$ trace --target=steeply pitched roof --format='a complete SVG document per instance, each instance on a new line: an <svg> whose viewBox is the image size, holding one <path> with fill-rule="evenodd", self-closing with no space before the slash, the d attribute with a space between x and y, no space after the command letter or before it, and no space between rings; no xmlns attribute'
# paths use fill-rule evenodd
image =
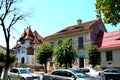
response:
<svg viewBox="0 0 120 80"><path fill-rule="evenodd" d="M19 41L26 40L32 40L32 43L34 43L38 44L43 42L43 40L42 36L37 33L37 31L32 32L31 28L29 27L26 28L28 29L25 29L23 33L19 39Z"/></svg>
<svg viewBox="0 0 120 80"><path fill-rule="evenodd" d="M43 43L43 37L40 35L39 35L37 31L35 31L33 32L34 38L34 39L33 43L37 44L38 43Z"/></svg>
<svg viewBox="0 0 120 80"><path fill-rule="evenodd" d="M77 31L85 30L85 29L88 29L91 28L96 22L102 19L99 17L96 20L92 20L93 21L85 22L85 23L80 23L81 24L73 25L73 26L68 26L68 27L66 27L65 29L63 29L49 36L48 37L57 36L62 34L71 33L71 32L77 32ZM47 38L47 37L46 38Z"/></svg>
<svg viewBox="0 0 120 80"><path fill-rule="evenodd" d="M24 40L34 40L34 36L32 32L30 27L27 27L27 29L25 29L22 35L19 39L19 41Z"/></svg>
<svg viewBox="0 0 120 80"><path fill-rule="evenodd" d="M120 47L120 31L109 32L107 33L108 32L99 31L99 32L95 41L94 44L98 46L99 48L104 49L112 48L116 48Z"/></svg>

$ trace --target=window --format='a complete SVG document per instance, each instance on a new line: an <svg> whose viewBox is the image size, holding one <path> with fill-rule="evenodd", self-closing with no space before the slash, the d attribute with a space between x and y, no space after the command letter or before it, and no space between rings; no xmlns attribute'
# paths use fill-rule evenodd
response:
<svg viewBox="0 0 120 80"><path fill-rule="evenodd" d="M83 48L84 47L83 42L83 37L78 37L78 48Z"/></svg>
<svg viewBox="0 0 120 80"><path fill-rule="evenodd" d="M57 75L62 76L62 71L55 71L51 74L53 75Z"/></svg>
<svg viewBox="0 0 120 80"><path fill-rule="evenodd" d="M50 42L51 45L54 46L54 42Z"/></svg>
<svg viewBox="0 0 120 80"><path fill-rule="evenodd" d="M58 44L62 44L62 40L60 40L59 39Z"/></svg>
<svg viewBox="0 0 120 80"><path fill-rule="evenodd" d="M63 76L68 77L73 77L73 74L69 72L65 71L63 72Z"/></svg>
<svg viewBox="0 0 120 80"><path fill-rule="evenodd" d="M107 51L106 54L106 61L112 61L113 60L112 51Z"/></svg>
<svg viewBox="0 0 120 80"><path fill-rule="evenodd" d="M24 39L22 42L21 40L21 44L24 44L25 43Z"/></svg>
<svg viewBox="0 0 120 80"><path fill-rule="evenodd" d="M17 69L13 69L9 72L16 73L18 73L18 70Z"/></svg>

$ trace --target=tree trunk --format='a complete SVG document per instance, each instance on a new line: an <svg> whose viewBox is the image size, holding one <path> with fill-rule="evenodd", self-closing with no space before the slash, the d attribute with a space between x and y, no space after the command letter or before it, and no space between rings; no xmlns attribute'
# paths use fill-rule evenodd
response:
<svg viewBox="0 0 120 80"><path fill-rule="evenodd" d="M65 69L67 69L68 65L67 67L67 63L65 63Z"/></svg>
<svg viewBox="0 0 120 80"><path fill-rule="evenodd" d="M45 73L47 73L47 63L45 63L44 66L45 69Z"/></svg>
<svg viewBox="0 0 120 80"><path fill-rule="evenodd" d="M7 76L9 68L10 62L9 63L10 59L10 53L9 44L9 40L7 40L6 43L7 43L7 47L6 58L5 64L4 73L3 80L7 80Z"/></svg>

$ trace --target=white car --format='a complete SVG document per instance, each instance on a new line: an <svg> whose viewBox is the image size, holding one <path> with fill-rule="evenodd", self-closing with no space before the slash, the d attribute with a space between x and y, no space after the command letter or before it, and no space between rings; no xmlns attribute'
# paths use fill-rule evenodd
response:
<svg viewBox="0 0 120 80"><path fill-rule="evenodd" d="M28 68L14 68L8 71L8 79L6 80L40 80L40 76L36 74L35 74Z"/></svg>
<svg viewBox="0 0 120 80"><path fill-rule="evenodd" d="M90 67L86 67L82 68L78 68L80 71L86 73L86 74L95 78L98 80L103 80L103 79L100 75L99 77L99 72L101 71L96 71L96 70Z"/></svg>

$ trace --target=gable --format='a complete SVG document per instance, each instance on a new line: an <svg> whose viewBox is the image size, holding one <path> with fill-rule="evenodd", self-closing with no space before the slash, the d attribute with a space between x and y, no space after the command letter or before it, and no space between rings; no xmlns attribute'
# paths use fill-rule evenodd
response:
<svg viewBox="0 0 120 80"><path fill-rule="evenodd" d="M94 43L96 45L100 48L103 49L112 48L116 48L120 47L120 31L108 32L109 33L100 31L99 32L96 39Z"/></svg>

